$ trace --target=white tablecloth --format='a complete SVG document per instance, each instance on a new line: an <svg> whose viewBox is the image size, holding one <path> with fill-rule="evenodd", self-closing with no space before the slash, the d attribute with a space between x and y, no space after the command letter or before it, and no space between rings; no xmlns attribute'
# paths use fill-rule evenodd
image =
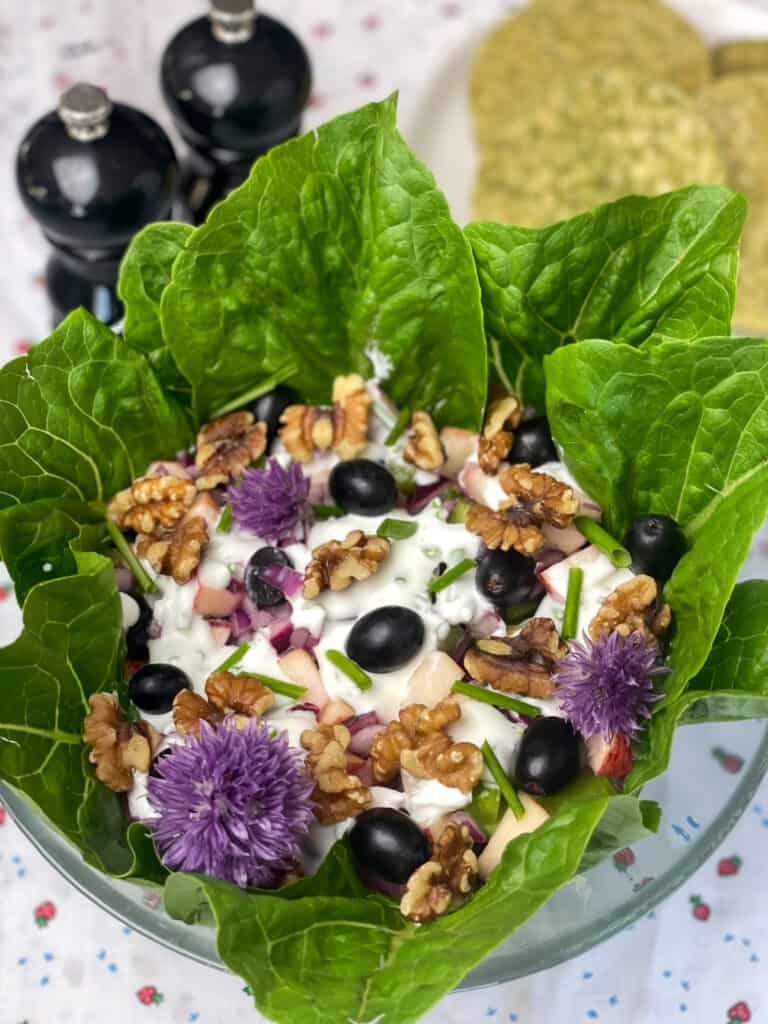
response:
<svg viewBox="0 0 768 1024"><path fill-rule="evenodd" d="M723 846L689 883L655 912L604 945L559 968L499 987L450 997L424 1019L427 1024L496 1021L506 1024L579 1024L596 1020L626 1024L671 1024L677 1020L706 1024L768 1021L768 894L763 867L768 859L768 783ZM260 1021L240 980L198 966L129 931L86 900L42 860L0 808L0 1024L124 1024L151 1019L159 1024L225 1024ZM112 96L145 108L169 126L160 101L156 70L163 45L182 22L205 9L204 3L171 0L0 0L0 235L3 251L0 279L0 363L17 354L49 331L41 276L46 250L16 197L12 166L16 144L29 122L55 104L58 92L74 81L87 78L107 87ZM304 37L312 56L315 79L308 121L311 125L398 87L401 91L401 122L407 134L409 118L446 55L516 5L504 0L272 0L264 9L289 22ZM768 2L675 0L713 40L768 30ZM7 641L17 630L17 615L6 577L0 575L0 637ZM636 864L615 866L643 880L642 848L638 846ZM738 771L738 750L721 765Z"/></svg>

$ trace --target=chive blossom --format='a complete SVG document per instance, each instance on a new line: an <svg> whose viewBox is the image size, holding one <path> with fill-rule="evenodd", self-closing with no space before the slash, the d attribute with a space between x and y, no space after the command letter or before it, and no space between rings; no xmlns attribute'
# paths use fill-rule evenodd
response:
<svg viewBox="0 0 768 1024"><path fill-rule="evenodd" d="M428 587L429 593L436 593L441 591L460 578L476 566L475 559L465 558L429 583Z"/></svg>
<svg viewBox="0 0 768 1024"><path fill-rule="evenodd" d="M393 539L406 539L414 535L418 529L418 523L397 519L385 518L379 526L376 532L378 536Z"/></svg>
<svg viewBox="0 0 768 1024"><path fill-rule="evenodd" d="M578 623L583 577L583 569L576 567L571 567L569 571L566 600L561 635L564 640L575 638L578 630Z"/></svg>
<svg viewBox="0 0 768 1024"><path fill-rule="evenodd" d="M462 681L458 681L453 684L453 692L462 695L480 702L492 705L501 709L512 711L525 717L534 718L542 714L541 710L535 706L500 693L491 689Z"/></svg>
<svg viewBox="0 0 768 1024"><path fill-rule="evenodd" d="M326 656L331 663L340 671L353 681L358 688L362 691L368 690L372 684L370 676L353 661L340 651L333 649L326 651Z"/></svg>
<svg viewBox="0 0 768 1024"><path fill-rule="evenodd" d="M632 563L632 557L629 551L625 548L596 522L588 517L580 515L574 518L573 523L588 541L606 554L614 566L621 568L626 568Z"/></svg>
<svg viewBox="0 0 768 1024"><path fill-rule="evenodd" d="M157 591L157 586L141 564L135 553L115 522L107 519L107 530L115 546L125 561L142 589L146 593L151 593Z"/></svg>
<svg viewBox="0 0 768 1024"><path fill-rule="evenodd" d="M490 772L499 788L500 792L506 803L518 820L524 816L525 811L518 795L488 742L484 741L482 745L482 751L485 762Z"/></svg>
<svg viewBox="0 0 768 1024"><path fill-rule="evenodd" d="M218 666L214 671L219 672L227 671L240 662L247 652L249 648L249 643L243 643Z"/></svg>

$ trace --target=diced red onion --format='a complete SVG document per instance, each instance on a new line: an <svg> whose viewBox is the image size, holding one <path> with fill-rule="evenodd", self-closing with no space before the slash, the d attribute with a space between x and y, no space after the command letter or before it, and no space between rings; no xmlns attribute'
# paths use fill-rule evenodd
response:
<svg viewBox="0 0 768 1024"><path fill-rule="evenodd" d="M292 645L292 635L294 631L290 619L286 622L282 622L275 625L270 634L270 642L273 648L280 654L285 653Z"/></svg>
<svg viewBox="0 0 768 1024"><path fill-rule="evenodd" d="M288 711L310 711L317 716L320 712L319 706L311 702L307 701L290 707Z"/></svg>
<svg viewBox="0 0 768 1024"><path fill-rule="evenodd" d="M359 876L364 885L372 890L377 891L395 900L400 901L405 891L405 886L400 885L388 882L376 876L362 868L358 870Z"/></svg>
<svg viewBox="0 0 768 1024"><path fill-rule="evenodd" d="M260 576L279 589L288 597L295 595L302 587L304 579L303 575L287 566L276 564L271 564L260 570Z"/></svg>
<svg viewBox="0 0 768 1024"><path fill-rule="evenodd" d="M488 837L473 817L465 811L456 811L451 814L451 819L461 826L466 826L472 839L474 844L479 845L488 843Z"/></svg>
<svg viewBox="0 0 768 1024"><path fill-rule="evenodd" d="M118 590L123 593L128 593L133 589L134 583L134 578L130 569L123 566L115 566L115 583Z"/></svg>
<svg viewBox="0 0 768 1024"><path fill-rule="evenodd" d="M375 739L378 735L386 730L387 725L376 723L361 729L352 735L348 748L351 752L363 757L367 757L370 755L372 746Z"/></svg>
<svg viewBox="0 0 768 1024"><path fill-rule="evenodd" d="M241 607L235 610L229 618L233 638L236 640L242 640L243 638L252 636L254 627L251 617L245 609Z"/></svg>
<svg viewBox="0 0 768 1024"><path fill-rule="evenodd" d="M431 501L445 491L455 487L455 482L446 478L441 477L434 483L418 486L414 490L406 499L406 509L412 516L420 512L429 505Z"/></svg>
<svg viewBox="0 0 768 1024"><path fill-rule="evenodd" d="M226 588L229 591L233 593L245 593L245 587L242 581L232 576Z"/></svg>
<svg viewBox="0 0 768 1024"><path fill-rule="evenodd" d="M352 717L348 719L343 723L353 737L358 732L371 726L379 724L379 719L376 711L370 711Z"/></svg>

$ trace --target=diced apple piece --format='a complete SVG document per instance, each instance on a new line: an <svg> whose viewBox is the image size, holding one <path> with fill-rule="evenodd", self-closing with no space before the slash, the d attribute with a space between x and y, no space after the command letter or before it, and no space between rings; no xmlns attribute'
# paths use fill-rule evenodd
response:
<svg viewBox="0 0 768 1024"><path fill-rule="evenodd" d="M228 643L231 633L231 629L229 625L223 624L218 624L216 625L211 625L211 633L214 641L217 645L224 646Z"/></svg>
<svg viewBox="0 0 768 1024"><path fill-rule="evenodd" d="M545 546L549 548L555 548L567 555L572 554L585 546L587 542L582 533L573 525L563 528L558 528L545 523L541 528L545 541Z"/></svg>
<svg viewBox="0 0 768 1024"><path fill-rule="evenodd" d="M345 701L338 699L332 699L326 703L319 716L318 721L322 724L339 724L347 720L355 715L355 710ZM307 700L311 699L308 694L302 699Z"/></svg>
<svg viewBox="0 0 768 1024"><path fill-rule="evenodd" d="M507 809L496 830L478 859L479 875L485 880L499 863L508 844L520 836L534 831L548 820L550 815L544 808L525 792L519 790L518 794L525 812L522 818L517 819L511 809Z"/></svg>
<svg viewBox="0 0 768 1024"><path fill-rule="evenodd" d="M242 601L242 594L232 592L228 590L199 585L193 604L194 609L201 615L218 618L225 618L237 609Z"/></svg>
<svg viewBox="0 0 768 1024"><path fill-rule="evenodd" d="M629 741L623 734L616 734L610 740L606 740L600 736L595 736L586 741L586 746L588 763L595 775L622 778L629 774L632 768L633 759Z"/></svg>
<svg viewBox="0 0 768 1024"><path fill-rule="evenodd" d="M406 694L406 703L419 703L432 707L450 695L453 683L463 678L463 669L448 655L440 650L429 654L417 667L409 678Z"/></svg>
<svg viewBox="0 0 768 1024"><path fill-rule="evenodd" d="M610 591L634 576L630 569L617 569L603 552L593 544L574 553L539 573L539 579L549 594L556 600L565 603L570 568L582 568L584 575L582 593L586 593L587 589L597 587Z"/></svg>
<svg viewBox="0 0 768 1024"><path fill-rule="evenodd" d="M289 681L306 688L306 692L302 700L317 705L321 710L328 704L329 698L322 681L318 667L312 656L304 649L293 649L278 657L278 665ZM350 714L354 714L354 710L350 710Z"/></svg>
<svg viewBox="0 0 768 1024"><path fill-rule="evenodd" d="M478 434L464 429L452 427L444 427L440 432L440 440L446 455L446 460L440 471L444 477L455 478L463 468L469 457L477 440Z"/></svg>

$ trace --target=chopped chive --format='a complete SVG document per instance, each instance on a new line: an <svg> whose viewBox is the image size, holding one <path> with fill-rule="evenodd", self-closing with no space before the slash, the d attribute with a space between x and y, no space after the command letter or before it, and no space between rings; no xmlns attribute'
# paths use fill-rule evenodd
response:
<svg viewBox="0 0 768 1024"><path fill-rule="evenodd" d="M458 681L453 684L453 692L463 695L469 698L520 714L527 717L534 718L543 714L538 707L497 692L493 690L462 681Z"/></svg>
<svg viewBox="0 0 768 1024"><path fill-rule="evenodd" d="M577 636L579 611L583 578L583 570L577 567L573 567L569 569L566 601L561 632L562 639L572 639Z"/></svg>
<svg viewBox="0 0 768 1024"><path fill-rule="evenodd" d="M122 556L142 589L146 593L151 593L157 591L157 586L138 560L137 556L115 522L107 519L107 530L115 546Z"/></svg>
<svg viewBox="0 0 768 1024"><path fill-rule="evenodd" d="M333 649L326 651L326 656L331 663L338 669L350 678L360 690L364 691L370 688L372 684L371 677L353 661L340 651Z"/></svg>
<svg viewBox="0 0 768 1024"><path fill-rule="evenodd" d="M274 678L257 672L253 673L248 673L255 676L269 689L278 694L297 700L304 696L308 692L306 688L280 680Z"/></svg>
<svg viewBox="0 0 768 1024"><path fill-rule="evenodd" d="M588 517L584 516L576 516L573 521L576 527L590 543L602 550L609 558L613 565L619 568L626 568L632 563L632 557L629 551L625 548L597 523Z"/></svg>
<svg viewBox="0 0 768 1024"><path fill-rule="evenodd" d="M386 446L393 446L402 434L406 427L410 419L411 414L409 408L403 408L400 412L392 428L386 438L384 442Z"/></svg>
<svg viewBox="0 0 768 1024"><path fill-rule="evenodd" d="M216 533L224 533L228 532L231 526L232 518L232 510L231 506L228 502L223 508L218 522L216 528Z"/></svg>
<svg viewBox="0 0 768 1024"><path fill-rule="evenodd" d="M482 745L482 753L488 768L499 788L501 794L510 809L518 820L524 816L525 810L515 790L488 742L484 741Z"/></svg>
<svg viewBox="0 0 768 1024"><path fill-rule="evenodd" d="M454 506L449 515L447 521L452 524L459 523L465 523L469 511L474 504L471 499L465 497L461 497L455 500Z"/></svg>
<svg viewBox="0 0 768 1024"><path fill-rule="evenodd" d="M502 617L508 626L514 626L519 624L532 616L538 607L540 601L530 601L512 605L504 609L502 613Z"/></svg>
<svg viewBox="0 0 768 1024"><path fill-rule="evenodd" d="M382 521L376 532L378 536L393 539L406 539L414 535L418 529L418 523L397 519L387 518Z"/></svg>
<svg viewBox="0 0 768 1024"><path fill-rule="evenodd" d="M341 517L347 513L344 509L336 505L316 504L312 506L312 512L315 519L320 520L326 520Z"/></svg>
<svg viewBox="0 0 768 1024"><path fill-rule="evenodd" d="M222 672L227 671L240 662L245 655L249 648L249 643L243 643L214 670L216 672Z"/></svg>
<svg viewBox="0 0 768 1024"><path fill-rule="evenodd" d="M456 565L449 569L441 575L431 581L428 586L428 591L433 594L441 591L475 567L476 563L474 559L465 558Z"/></svg>

